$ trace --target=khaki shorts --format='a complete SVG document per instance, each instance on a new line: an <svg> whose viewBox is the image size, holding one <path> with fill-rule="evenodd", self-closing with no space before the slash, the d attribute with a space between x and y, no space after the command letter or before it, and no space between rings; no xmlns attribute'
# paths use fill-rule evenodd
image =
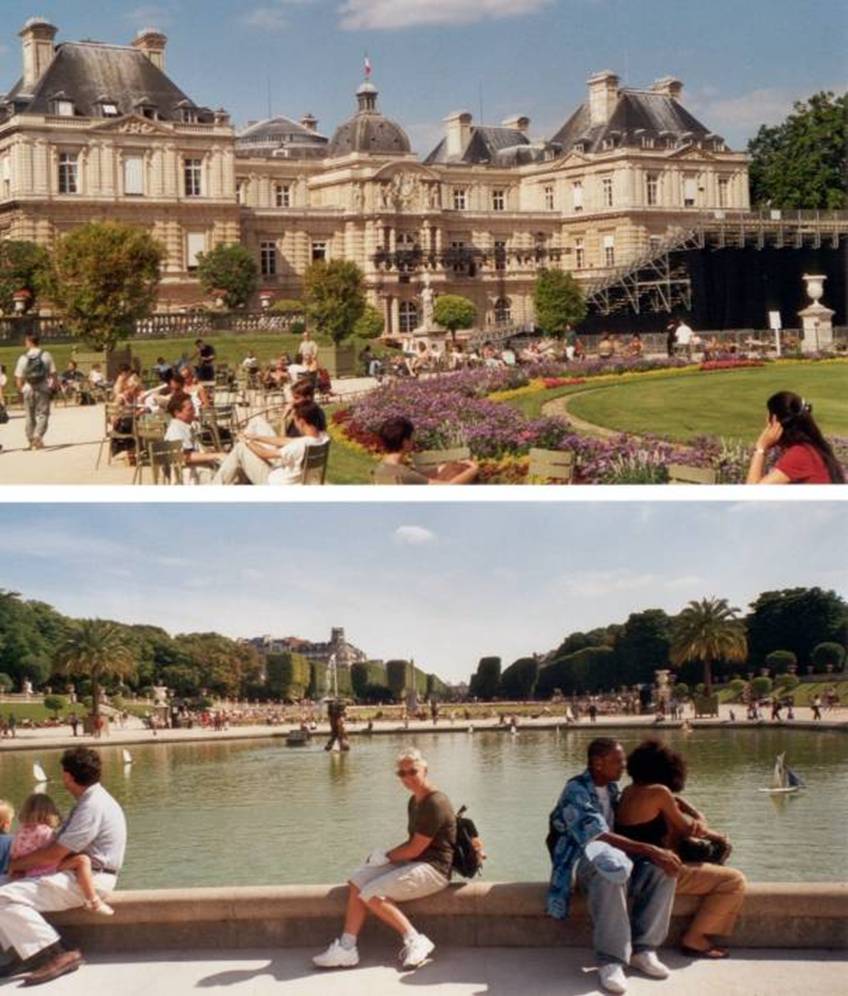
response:
<svg viewBox="0 0 848 996"><path fill-rule="evenodd" d="M379 866L364 866L356 870L348 880L359 889L361 898L366 901L376 897L393 900L401 902L424 897L440 891L448 886L449 880L427 862L402 862Z"/></svg>

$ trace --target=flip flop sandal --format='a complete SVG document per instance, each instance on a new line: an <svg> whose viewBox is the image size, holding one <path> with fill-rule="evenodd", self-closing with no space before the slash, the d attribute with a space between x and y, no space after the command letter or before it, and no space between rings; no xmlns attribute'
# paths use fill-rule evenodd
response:
<svg viewBox="0 0 848 996"><path fill-rule="evenodd" d="M681 944L679 949L684 955L694 958L700 958L710 960L720 960L729 957L729 950L713 946L703 949L697 949Z"/></svg>

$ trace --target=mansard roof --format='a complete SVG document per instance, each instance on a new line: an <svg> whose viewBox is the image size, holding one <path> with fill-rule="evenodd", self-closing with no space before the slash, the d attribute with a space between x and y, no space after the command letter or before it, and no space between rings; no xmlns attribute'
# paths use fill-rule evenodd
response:
<svg viewBox="0 0 848 996"><path fill-rule="evenodd" d="M104 102L114 104L121 115L134 113L142 106L155 108L158 118L165 121L182 121L184 109L194 109L198 121L211 123L214 119L213 111L198 106L141 51L132 47L93 42L66 42L57 46L54 58L36 85L33 95L23 93L23 81L19 80L5 98L5 103L16 113L53 114L53 102L58 96L73 103L76 115L96 117L102 116L101 106Z"/></svg>
<svg viewBox="0 0 848 996"><path fill-rule="evenodd" d="M668 95L649 91L621 90L612 114L607 122L592 125L588 103L582 104L552 138L550 142L559 144L565 154L582 142L585 152L597 152L603 149L605 140L611 139L616 146L640 145L643 138L653 139L660 146L663 142L676 145L685 140L698 141L707 138L718 139L676 100Z"/></svg>
<svg viewBox="0 0 848 996"><path fill-rule="evenodd" d="M284 116L276 116L262 121L252 122L236 135L236 151L238 156L257 156L291 158L320 158L326 155L328 141L327 137Z"/></svg>

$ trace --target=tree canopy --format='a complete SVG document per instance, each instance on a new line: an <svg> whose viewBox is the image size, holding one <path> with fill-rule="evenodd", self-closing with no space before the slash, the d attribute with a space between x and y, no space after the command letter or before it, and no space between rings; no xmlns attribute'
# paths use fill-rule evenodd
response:
<svg viewBox="0 0 848 996"><path fill-rule="evenodd" d="M436 323L449 331L453 335L458 329L469 329L474 325L476 318L476 308L472 301L462 295L444 294L436 298L433 309L433 317Z"/></svg>
<svg viewBox="0 0 848 996"><path fill-rule="evenodd" d="M582 290L572 274L559 270L542 269L537 276L534 291L534 302L536 322L549 337L563 337L569 325L576 325L586 317L586 306Z"/></svg>
<svg viewBox="0 0 848 996"><path fill-rule="evenodd" d="M800 665L804 666L810 663L814 647L821 642L836 642L845 647L848 631L848 603L834 591L813 587L764 592L751 605L752 610L747 619L750 660L755 667L763 666L767 655L775 650L786 650L794 653Z"/></svg>
<svg viewBox="0 0 848 996"><path fill-rule="evenodd" d="M45 282L49 263L49 256L46 250L35 243L21 240L0 240L0 312L6 315L15 314L14 293L25 290L30 295L24 301L24 312L29 311L33 306Z"/></svg>
<svg viewBox="0 0 848 996"><path fill-rule="evenodd" d="M62 316L69 331L96 349L109 348L132 335L137 321L147 317L155 307L164 249L145 229L113 222L85 224L73 230L59 240L51 255L47 285L50 298Z"/></svg>
<svg viewBox="0 0 848 996"><path fill-rule="evenodd" d="M366 302L362 271L354 262L338 259L329 262L317 261L309 266L304 277L306 313L318 332L328 336L337 344L350 337L365 310Z"/></svg>
<svg viewBox="0 0 848 996"><path fill-rule="evenodd" d="M671 645L671 662L677 665L690 661L699 661L703 664L705 694L709 697L712 693L712 665L716 660L744 661L747 657L747 644L744 622L738 618L738 609L730 606L726 599L706 598L699 601L691 601L675 620Z"/></svg>
<svg viewBox="0 0 848 996"><path fill-rule="evenodd" d="M749 168L751 202L756 206L802 209L843 209L848 207L848 93L838 97L832 92L821 91L804 102L796 102L792 113L779 125L761 127L748 146L751 162Z"/></svg>
<svg viewBox="0 0 848 996"><path fill-rule="evenodd" d="M258 285L258 268L252 253L246 247L237 244L219 244L210 251L198 254L197 276L205 293L211 294L215 291L223 292L223 298L226 309L233 310L245 307Z"/></svg>
<svg viewBox="0 0 848 996"><path fill-rule="evenodd" d="M360 338L366 339L379 337L383 333L384 327L384 318L382 313L374 305L367 303L362 314L354 326L354 333Z"/></svg>

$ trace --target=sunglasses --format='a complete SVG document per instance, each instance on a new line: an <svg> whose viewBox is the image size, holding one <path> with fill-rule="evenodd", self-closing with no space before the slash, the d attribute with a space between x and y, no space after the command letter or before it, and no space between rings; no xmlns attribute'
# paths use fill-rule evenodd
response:
<svg viewBox="0 0 848 996"><path fill-rule="evenodd" d="M398 769L396 773L398 778L402 778L415 776L418 772L418 769L414 768L409 769Z"/></svg>

